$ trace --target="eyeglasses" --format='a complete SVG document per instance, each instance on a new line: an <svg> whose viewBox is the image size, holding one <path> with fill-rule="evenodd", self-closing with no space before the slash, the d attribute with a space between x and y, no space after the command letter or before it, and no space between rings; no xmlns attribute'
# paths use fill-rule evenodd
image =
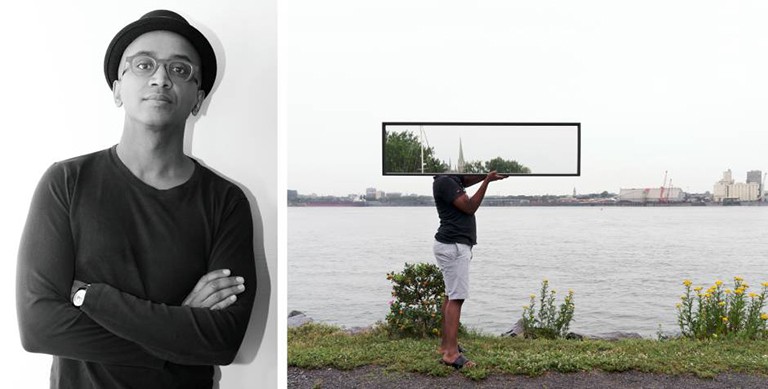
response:
<svg viewBox="0 0 768 389"><path fill-rule="evenodd" d="M184 60L178 59L159 60L147 54L139 54L125 58L128 64L127 68L122 71L121 77L129 68L134 75L141 77L149 77L155 74L159 65L165 66L166 71L170 78L175 81L182 81L187 82L193 79L194 73L194 65Z"/></svg>

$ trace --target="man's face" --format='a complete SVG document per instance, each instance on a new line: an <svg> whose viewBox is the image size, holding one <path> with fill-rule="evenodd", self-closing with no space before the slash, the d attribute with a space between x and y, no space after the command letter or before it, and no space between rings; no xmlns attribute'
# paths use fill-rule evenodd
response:
<svg viewBox="0 0 768 389"><path fill-rule="evenodd" d="M152 31L144 34L135 39L124 51L118 71L118 79L112 88L117 105L124 104L127 120L154 127L173 125L183 126L189 114L198 110L205 96L203 91L199 89L201 77L200 58L193 46L183 37L175 33L167 31ZM184 70L183 64L192 64L192 79L183 80Z"/></svg>

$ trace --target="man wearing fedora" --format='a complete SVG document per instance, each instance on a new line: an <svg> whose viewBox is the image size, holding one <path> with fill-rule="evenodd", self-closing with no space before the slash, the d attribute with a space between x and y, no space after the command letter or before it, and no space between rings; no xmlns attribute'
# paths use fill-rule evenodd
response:
<svg viewBox="0 0 768 389"><path fill-rule="evenodd" d="M106 50L104 72L116 105L125 111L121 142L108 149L56 163L45 172L34 194L20 245L17 268L17 311L22 344L27 351L52 354L51 388L212 388L214 366L232 363L246 331L256 291L252 221L249 203L241 189L183 153L185 123L190 114L197 115L216 78L216 54L205 36L178 14L162 9L146 14L117 33Z"/></svg>

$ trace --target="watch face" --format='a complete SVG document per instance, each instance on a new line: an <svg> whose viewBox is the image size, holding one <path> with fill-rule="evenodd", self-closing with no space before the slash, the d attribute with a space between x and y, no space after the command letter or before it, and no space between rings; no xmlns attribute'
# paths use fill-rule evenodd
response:
<svg viewBox="0 0 768 389"><path fill-rule="evenodd" d="M83 304L86 291L85 289L79 289L75 294L73 300L73 304L78 307L79 307Z"/></svg>

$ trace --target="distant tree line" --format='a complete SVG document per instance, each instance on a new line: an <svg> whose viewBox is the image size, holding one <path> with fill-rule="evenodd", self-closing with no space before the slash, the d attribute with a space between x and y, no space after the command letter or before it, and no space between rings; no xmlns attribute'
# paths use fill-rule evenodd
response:
<svg viewBox="0 0 768 389"><path fill-rule="evenodd" d="M498 172L509 173L516 173L531 174L531 169L523 165L514 160L506 160L501 157L497 157L485 162L479 161L473 161L465 164L463 173L487 173L494 170Z"/></svg>

